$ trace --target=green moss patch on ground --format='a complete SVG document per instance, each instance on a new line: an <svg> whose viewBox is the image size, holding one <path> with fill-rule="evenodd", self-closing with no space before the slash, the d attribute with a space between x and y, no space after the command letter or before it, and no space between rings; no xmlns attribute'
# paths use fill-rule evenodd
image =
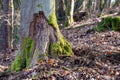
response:
<svg viewBox="0 0 120 80"><path fill-rule="evenodd" d="M95 28L95 30L99 32L109 30L120 31L120 16L118 16L113 18L111 17L107 17L102 20Z"/></svg>

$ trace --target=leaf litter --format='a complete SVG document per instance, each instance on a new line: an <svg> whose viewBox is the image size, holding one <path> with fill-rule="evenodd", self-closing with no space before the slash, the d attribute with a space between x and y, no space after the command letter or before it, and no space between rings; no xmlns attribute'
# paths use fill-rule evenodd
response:
<svg viewBox="0 0 120 80"><path fill-rule="evenodd" d="M56 59L50 59L46 61L45 60L43 61L41 60L37 65L32 68L27 70L25 69L24 69L20 72L11 72L5 71L10 68L10 64L11 64L15 57L15 53L13 52L4 54L0 54L1 55L0 58L0 80L16 80L20 79L25 80L120 80L120 32L110 31L98 33L98 32L93 31L93 25L92 25L88 27L69 29L63 29L61 30L64 35L69 41L72 45L75 55L71 57L65 56L61 56Z"/></svg>

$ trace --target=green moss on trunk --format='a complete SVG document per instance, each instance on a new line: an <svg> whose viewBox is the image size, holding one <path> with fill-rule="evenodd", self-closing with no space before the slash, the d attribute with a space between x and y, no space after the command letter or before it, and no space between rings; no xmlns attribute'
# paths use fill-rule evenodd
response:
<svg viewBox="0 0 120 80"><path fill-rule="evenodd" d="M71 46L67 40L61 35L60 34L60 38L58 42L53 44L50 44L50 53L55 54L56 57L59 56L63 55L68 56L72 56L73 54L73 52Z"/></svg>
<svg viewBox="0 0 120 80"><path fill-rule="evenodd" d="M59 30L56 17L55 12L54 12L49 16L49 20L48 21L50 22L47 22L51 25L52 23L53 29L54 27L58 36L59 34L59 38L58 42L54 43L55 44L50 44L50 48L49 46L50 50L49 48L50 52L48 53L51 53L57 56L64 55L68 56L72 56L73 54L72 48L71 47L68 41L64 38Z"/></svg>
<svg viewBox="0 0 120 80"><path fill-rule="evenodd" d="M14 71L19 71L26 66L22 65L24 64L23 61L23 60L19 53L18 53L14 61L11 66L11 70L13 71L16 70Z"/></svg>
<svg viewBox="0 0 120 80"><path fill-rule="evenodd" d="M31 37L26 37L22 42L22 53L20 54L18 53L11 67L11 70L19 71L24 68L29 68L30 61L31 59L30 55L32 52L34 47L34 43L33 39L29 38Z"/></svg>
<svg viewBox="0 0 120 80"><path fill-rule="evenodd" d="M51 25L56 29L58 28L58 26L56 16L54 11L49 17L48 24Z"/></svg>
<svg viewBox="0 0 120 80"><path fill-rule="evenodd" d="M57 21L56 14L55 10L56 12L55 5L56 1L55 3L56 0L54 0L53 12L49 15L49 17L48 24L53 26L57 31L58 27Z"/></svg>

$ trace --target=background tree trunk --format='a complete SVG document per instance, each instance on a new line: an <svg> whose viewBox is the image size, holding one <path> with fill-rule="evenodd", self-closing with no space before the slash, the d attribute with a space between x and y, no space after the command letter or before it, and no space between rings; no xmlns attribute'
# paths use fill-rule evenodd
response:
<svg viewBox="0 0 120 80"><path fill-rule="evenodd" d="M115 0L115 2L114 6L119 6L120 4L120 0Z"/></svg>
<svg viewBox="0 0 120 80"><path fill-rule="evenodd" d="M14 32L14 5L13 0L11 0L10 4L11 2L11 12L12 10L11 16L11 20L12 18L11 23L11 48L13 49L14 48L15 50L14 43L13 45L15 35Z"/></svg>
<svg viewBox="0 0 120 80"><path fill-rule="evenodd" d="M65 11L66 17L66 21L65 26L69 26L72 22L73 23L74 20L73 19L74 6L74 0L63 0L64 2Z"/></svg>
<svg viewBox="0 0 120 80"><path fill-rule="evenodd" d="M62 20L65 16L64 6L63 1L63 0L57 0L56 3L57 4L56 7L57 12L56 10L57 14L56 12L57 15L57 18L62 18Z"/></svg>
<svg viewBox="0 0 120 80"><path fill-rule="evenodd" d="M76 0L74 8L74 13L78 13L81 8L84 1L85 0Z"/></svg>
<svg viewBox="0 0 120 80"><path fill-rule="evenodd" d="M34 0L36 1L28 0L24 0L22 1L21 18L21 25L20 30L21 36L20 51L16 57L16 58L11 67L12 70L14 70L18 71L24 68L26 68L33 67L39 60L40 59L47 59L48 56L46 55L50 55L51 57L55 57L61 55L65 55L69 56L74 54L73 53L70 45L62 35L58 27L55 12L55 0Z"/></svg>
<svg viewBox="0 0 120 80"><path fill-rule="evenodd" d="M0 50L7 50L5 49L10 48L10 34L9 36L10 32L10 26L8 24L8 18L9 4L9 0L4 0L3 3L3 12L2 23L0 29Z"/></svg>

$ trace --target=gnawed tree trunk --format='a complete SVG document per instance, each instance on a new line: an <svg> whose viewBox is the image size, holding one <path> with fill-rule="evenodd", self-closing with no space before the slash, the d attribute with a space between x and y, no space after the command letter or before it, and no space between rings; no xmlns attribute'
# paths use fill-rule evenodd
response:
<svg viewBox="0 0 120 80"><path fill-rule="evenodd" d="M54 57L61 55L65 55L69 56L73 55L73 53L70 45L62 35L58 27L56 19L55 10L55 0L34 0L36 1L30 0L23 0L22 4L21 15L21 43L20 47L21 47L19 52L16 57L16 58L11 67L12 70L14 70L18 71L23 69L24 68L29 68L34 66L39 60L40 59L46 59L47 55Z"/></svg>

